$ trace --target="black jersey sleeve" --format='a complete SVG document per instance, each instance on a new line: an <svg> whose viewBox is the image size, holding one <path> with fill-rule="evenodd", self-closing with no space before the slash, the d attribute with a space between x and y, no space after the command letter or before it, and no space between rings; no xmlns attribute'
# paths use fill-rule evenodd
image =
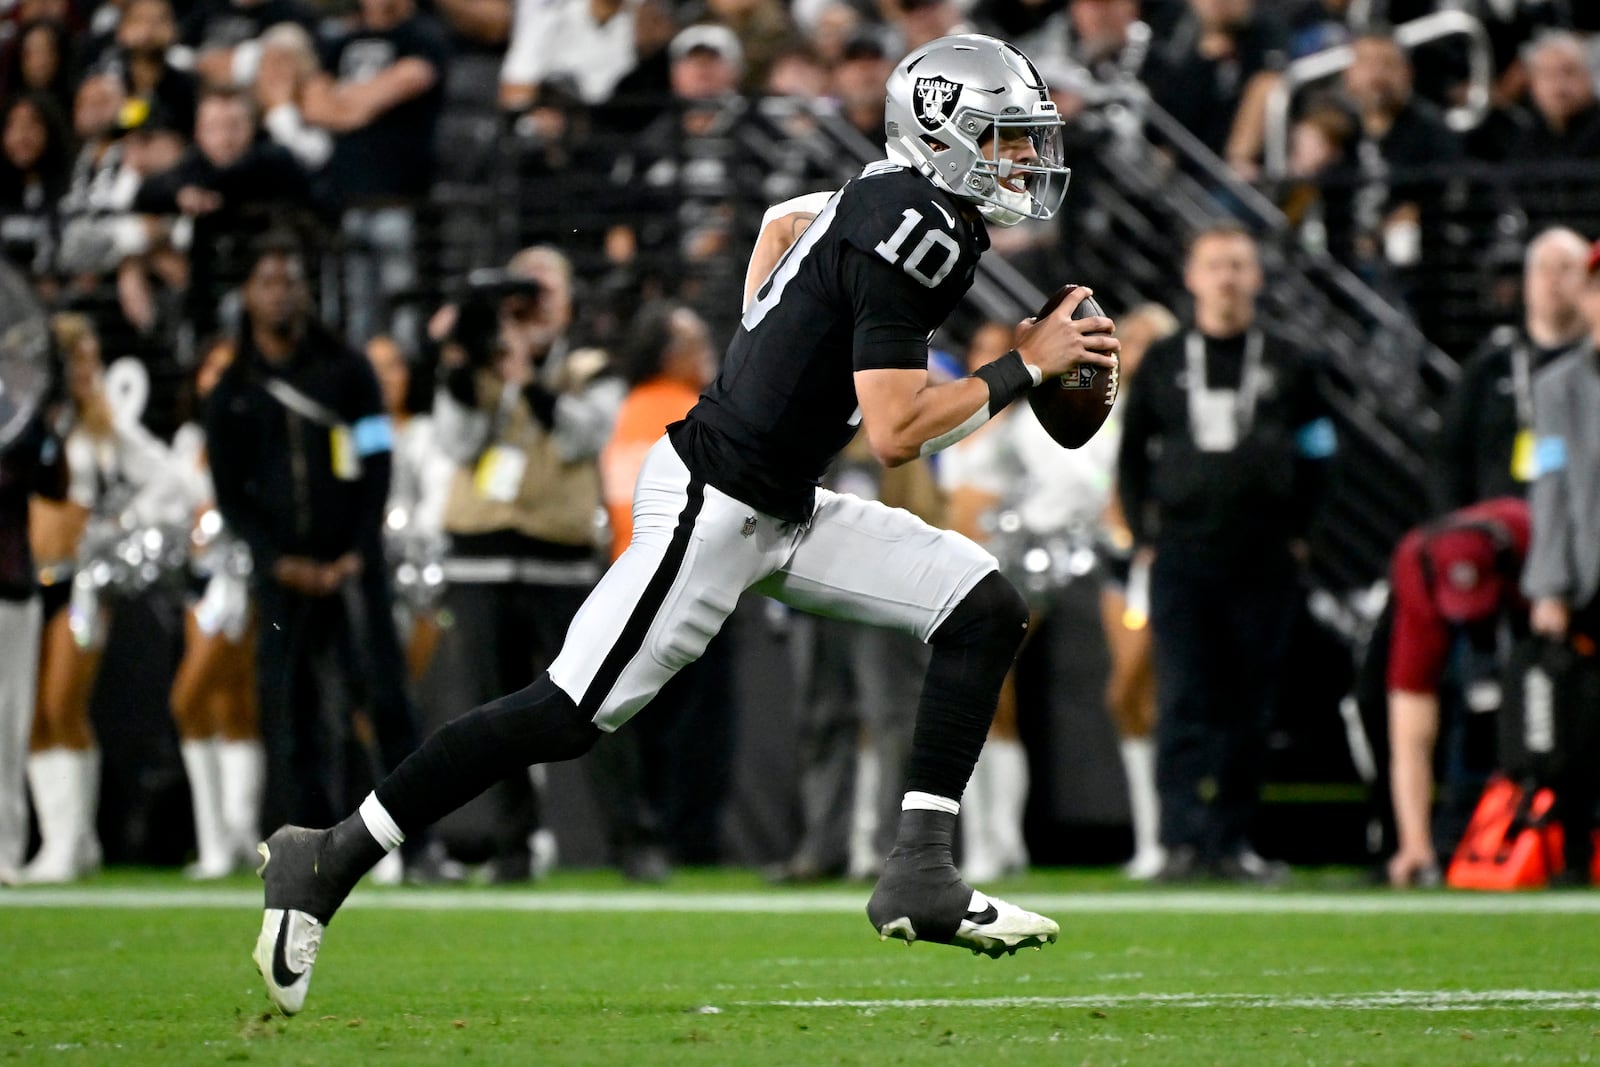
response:
<svg viewBox="0 0 1600 1067"><path fill-rule="evenodd" d="M856 370L926 367L928 336L941 325L967 287L975 254L969 250L970 238L960 220L921 189L920 178L914 187L922 194L913 203L905 195L906 182L898 177L885 181L868 178L849 190L854 202L846 216L840 258L841 279L850 297L854 321L852 362Z"/></svg>
<svg viewBox="0 0 1600 1067"><path fill-rule="evenodd" d="M852 346L852 362L854 370L889 369L925 369L927 364L929 335L941 323L943 315L931 321L926 294L912 290L914 283L886 263L850 244L845 244L841 258L842 280L851 298L854 323Z"/></svg>

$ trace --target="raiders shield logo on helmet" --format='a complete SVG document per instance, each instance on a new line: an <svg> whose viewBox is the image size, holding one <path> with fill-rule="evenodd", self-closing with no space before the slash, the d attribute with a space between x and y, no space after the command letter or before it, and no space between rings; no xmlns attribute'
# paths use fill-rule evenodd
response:
<svg viewBox="0 0 1600 1067"><path fill-rule="evenodd" d="M918 78L914 87L918 103L917 119L930 132L939 130L953 115L961 88L958 83L939 77Z"/></svg>

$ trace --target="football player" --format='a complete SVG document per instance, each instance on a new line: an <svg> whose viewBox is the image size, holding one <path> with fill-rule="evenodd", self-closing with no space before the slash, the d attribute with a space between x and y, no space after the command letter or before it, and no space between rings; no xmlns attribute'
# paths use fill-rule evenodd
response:
<svg viewBox="0 0 1600 1067"><path fill-rule="evenodd" d="M266 910L254 954L274 1003L287 1014L301 1009L325 926L361 875L402 840L528 764L577 758L643 708L671 676L699 656L747 589L797 608L913 633L932 647L930 666L917 713L897 840L866 909L880 936L958 945L995 956L1056 940L1057 923L969 888L951 860L958 804L988 729L999 687L1025 632L1027 608L987 553L958 534L934 529L907 513L818 487L825 466L861 428L879 459L891 467L937 451L964 437L1041 381L1084 364L1111 367L1119 347L1109 318L1071 319L1081 293L1045 319L1023 323L1017 347L965 378L933 385L927 374L927 341L969 288L991 223L1004 226L1055 215L1070 173L1062 159L1061 121L1038 72L1019 50L994 38L961 34L924 45L899 63L887 83L887 159L870 165L823 205L754 293L720 371L687 418L671 426L645 460L635 490L633 540L576 615L561 653L535 684L455 718L385 779L351 816L327 831L283 826L261 846Z"/></svg>

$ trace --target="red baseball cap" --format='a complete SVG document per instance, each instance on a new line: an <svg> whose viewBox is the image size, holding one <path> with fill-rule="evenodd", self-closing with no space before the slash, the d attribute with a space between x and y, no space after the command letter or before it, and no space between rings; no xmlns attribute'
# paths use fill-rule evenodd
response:
<svg viewBox="0 0 1600 1067"><path fill-rule="evenodd" d="M1441 616L1450 622L1461 623L1477 621L1497 614L1503 605L1508 577L1502 573L1500 559L1501 547L1487 530L1471 527L1453 527L1436 532L1424 541L1421 550L1425 557L1425 565L1432 575L1432 592L1435 605Z"/></svg>

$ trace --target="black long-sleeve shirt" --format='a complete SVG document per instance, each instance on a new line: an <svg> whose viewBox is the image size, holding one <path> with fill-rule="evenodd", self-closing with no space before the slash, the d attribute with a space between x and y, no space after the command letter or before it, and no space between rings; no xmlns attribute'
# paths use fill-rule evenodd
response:
<svg viewBox="0 0 1600 1067"><path fill-rule="evenodd" d="M1225 560L1241 560L1305 536L1324 489L1326 464L1336 445L1331 419L1316 386L1317 360L1278 337L1265 333L1262 351L1263 380L1252 420L1231 452L1206 452L1197 448L1190 425L1184 331L1152 346L1128 388L1118 471L1119 492L1128 524L1139 544L1183 543L1186 548ZM1238 390L1243 376L1245 337L1206 338L1206 388Z"/></svg>
<svg viewBox="0 0 1600 1067"><path fill-rule="evenodd" d="M13 601L28 600L36 590L36 581L28 531L29 497L36 494L58 500L64 498L67 490L67 468L62 444L40 419L35 418L10 445L0 451L0 600Z"/></svg>
<svg viewBox="0 0 1600 1067"><path fill-rule="evenodd" d="M281 555L298 555L329 562L350 551L362 552L370 564L380 557L385 503L390 482L392 434L376 380L366 360L315 324L287 362L273 365L258 352L247 334L241 337L239 356L220 381L206 406L206 435L218 506L225 520L250 546L257 575L265 575ZM351 481L340 477L335 467L335 428L292 409L268 392L267 383L276 377L335 416L360 460L360 475Z"/></svg>
<svg viewBox="0 0 1600 1067"><path fill-rule="evenodd" d="M1536 473L1532 463L1532 378L1573 346L1546 348L1534 345L1523 333L1508 328L1496 331L1482 349L1464 366L1463 374L1444 407L1440 431L1433 450L1431 486L1434 512L1442 514L1495 497L1527 497L1530 482ZM1521 382L1512 362L1518 348L1528 359L1526 380ZM1531 454L1521 457L1515 455L1516 438L1525 429L1530 436L1524 446ZM1526 404L1526 422L1518 410L1519 404Z"/></svg>

